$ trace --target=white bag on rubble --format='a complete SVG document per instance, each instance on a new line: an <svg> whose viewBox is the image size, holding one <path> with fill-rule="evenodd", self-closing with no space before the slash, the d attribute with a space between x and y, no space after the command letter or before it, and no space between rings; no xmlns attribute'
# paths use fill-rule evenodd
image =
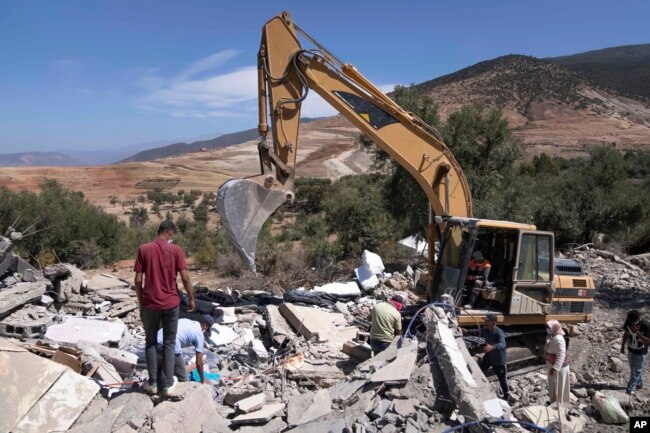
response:
<svg viewBox="0 0 650 433"><path fill-rule="evenodd" d="M609 396L609 397L600 392L596 392L592 398L592 402L599 412L600 413L604 423L611 424L626 424L629 422L629 418L625 411L624 411L615 397Z"/></svg>
<svg viewBox="0 0 650 433"><path fill-rule="evenodd" d="M375 288L379 285L379 281L376 275L371 272L368 267L364 266L359 266L361 267L355 269L355 274L363 289L368 290Z"/></svg>
<svg viewBox="0 0 650 433"><path fill-rule="evenodd" d="M380 256L365 249L362 255L362 267L365 265L372 274L379 274L383 273L385 269L384 265Z"/></svg>
<svg viewBox="0 0 650 433"><path fill-rule="evenodd" d="M362 255L362 262L361 266L355 269L355 274L363 289L368 290L375 288L379 285L379 281L376 275L384 272L384 266L380 256L365 249Z"/></svg>

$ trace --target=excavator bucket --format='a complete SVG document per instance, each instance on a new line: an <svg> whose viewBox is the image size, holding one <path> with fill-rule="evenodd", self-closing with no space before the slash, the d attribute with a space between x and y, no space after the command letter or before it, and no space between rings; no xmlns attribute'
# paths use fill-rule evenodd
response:
<svg viewBox="0 0 650 433"><path fill-rule="evenodd" d="M231 179L223 184L217 193L216 206L221 218L221 222L226 229L237 252L243 259L251 271L256 272L255 257L257 238L264 223L273 212L286 201L287 197L284 191L268 189L251 180L243 179Z"/></svg>

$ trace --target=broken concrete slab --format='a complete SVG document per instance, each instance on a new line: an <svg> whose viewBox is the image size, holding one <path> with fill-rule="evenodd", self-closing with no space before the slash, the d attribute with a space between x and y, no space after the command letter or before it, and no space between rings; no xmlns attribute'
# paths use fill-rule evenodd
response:
<svg viewBox="0 0 650 433"><path fill-rule="evenodd" d="M312 433L316 432L321 433L339 433L349 431L345 419L338 413L330 413L305 424L303 424L292 429L286 431L286 433Z"/></svg>
<svg viewBox="0 0 650 433"><path fill-rule="evenodd" d="M263 426L244 426L240 428L235 432L239 433L279 433L286 429L287 425L281 418L275 418ZM230 430L220 430L214 433L222 433Z"/></svg>
<svg viewBox="0 0 650 433"><path fill-rule="evenodd" d="M236 403L246 398L256 395L259 391L253 388L229 388L224 397L223 403L229 406L234 407Z"/></svg>
<svg viewBox="0 0 650 433"><path fill-rule="evenodd" d="M416 412L416 405L419 404L419 400L415 399L397 399L393 401L393 411L398 414L404 417L408 417Z"/></svg>
<svg viewBox="0 0 650 433"><path fill-rule="evenodd" d="M138 309L138 304L132 300L128 300L111 306L108 316L112 318L121 317L125 316L132 311Z"/></svg>
<svg viewBox="0 0 650 433"><path fill-rule="evenodd" d="M89 349L89 348L93 350L100 356L109 362L123 376L130 375L138 362L138 356L132 353L121 350L115 348L111 348L85 340L81 340L77 342L77 348L83 351Z"/></svg>
<svg viewBox="0 0 650 433"><path fill-rule="evenodd" d="M85 286L87 291L92 292L96 292L109 289L118 288L129 287L130 284L115 277L99 274L95 274L91 279L87 281Z"/></svg>
<svg viewBox="0 0 650 433"><path fill-rule="evenodd" d="M153 404L149 396L141 392L126 392L110 400L109 405L110 408L122 408L122 411L112 424L113 429L116 430L126 426L130 428L141 429L145 424L150 412L153 408Z"/></svg>
<svg viewBox="0 0 650 433"><path fill-rule="evenodd" d="M358 328L353 326L347 326L347 321L342 313L335 313L319 310L315 308L299 306L287 303L280 304L279 310L296 331L307 339L319 342L327 342L328 346L341 348L345 342L353 339L358 331Z"/></svg>
<svg viewBox="0 0 650 433"><path fill-rule="evenodd" d="M269 358L269 354L261 340L256 338L249 343L249 351L253 357L255 359L262 362L266 362Z"/></svg>
<svg viewBox="0 0 650 433"><path fill-rule="evenodd" d="M284 410L286 404L282 403L276 403L270 404L264 406L259 410L249 413L240 415L236 417L232 421L232 425L255 424L264 424L271 420L274 417Z"/></svg>
<svg viewBox="0 0 650 433"><path fill-rule="evenodd" d="M490 384L467 349L460 334L455 335L444 310L435 306L424 311L423 320L427 327L427 343L429 347L429 358L439 366L443 373L450 394L457 404L460 414L469 419L484 419L490 410L490 415L498 417L504 415L503 409L498 414L494 412L492 401L498 399Z"/></svg>
<svg viewBox="0 0 650 433"><path fill-rule="evenodd" d="M7 369L0 369L0 414L0 431L43 432L65 431L70 427L93 399L99 390L99 386L92 381L73 372L65 366L40 357L25 350L4 339L0 339L0 358L6 363Z"/></svg>
<svg viewBox="0 0 650 433"><path fill-rule="evenodd" d="M347 354L359 361L364 361L372 357L372 350L369 345L361 344L351 341L345 342L342 348L342 352Z"/></svg>
<svg viewBox="0 0 650 433"><path fill-rule="evenodd" d="M68 317L64 323L50 326L45 333L45 338L51 341L62 343L77 344L80 340L84 340L99 344L113 342L119 342L126 327L123 322L112 322L101 320L94 320L72 317Z"/></svg>
<svg viewBox="0 0 650 433"><path fill-rule="evenodd" d="M350 380L342 382L335 386L329 389L330 395L333 402L344 404L350 400L367 382L366 380L359 379L361 380Z"/></svg>
<svg viewBox="0 0 650 433"><path fill-rule="evenodd" d="M153 431L157 433L176 433L180 432L189 433L201 433L203 430L203 424L207 422L211 417L216 415L216 410L210 387L194 382L181 382L176 385L175 392L181 401L174 401L168 400L159 404L151 411L151 415Z"/></svg>
<svg viewBox="0 0 650 433"><path fill-rule="evenodd" d="M345 380L345 376L341 370L334 365L324 364L313 364L307 360L304 360L304 363L299 367L290 364L286 366L287 374L288 378L298 381L300 383L304 380L306 385L315 385L325 388L330 387Z"/></svg>
<svg viewBox="0 0 650 433"><path fill-rule="evenodd" d="M40 299L42 295L44 295L48 289L49 281L39 281L32 283L27 282L23 283L18 283L7 288L0 290L0 317L4 316L20 306Z"/></svg>
<svg viewBox="0 0 650 433"><path fill-rule="evenodd" d="M292 338L296 335L287 321L280 312L278 306L274 305L266 305L266 321L271 335L276 344L282 344L285 338Z"/></svg>
<svg viewBox="0 0 650 433"><path fill-rule="evenodd" d="M235 404L235 408L244 413L249 413L258 410L262 408L266 402L266 394L261 393L243 399L239 401Z"/></svg>
<svg viewBox="0 0 650 433"><path fill-rule="evenodd" d="M26 338L41 338L44 334L48 326L55 322L57 315L47 310L46 307L29 304L14 312L0 322L0 335L21 339Z"/></svg>
<svg viewBox="0 0 650 433"><path fill-rule="evenodd" d="M331 408L332 402L328 389L322 389L316 392L309 392L290 398L287 405L287 422L290 426L301 425L327 414L333 409Z"/></svg>
<svg viewBox="0 0 650 433"><path fill-rule="evenodd" d="M587 419L584 414L580 414L578 417L572 416L570 420L567 419L566 415L571 408L569 404L564 403L559 405L560 407L560 414L556 404L545 406L540 405L536 406L531 406L523 408L520 413L524 420L532 423L544 428L548 427L551 423L556 422L561 419L563 427L568 427L573 433L578 433L583 431Z"/></svg>
<svg viewBox="0 0 650 433"><path fill-rule="evenodd" d="M417 357L417 342L404 338L402 347L397 349L396 358L388 364L380 368L370 377L370 381L376 383L380 382L387 384L402 384L408 381L415 365Z"/></svg>
<svg viewBox="0 0 650 433"><path fill-rule="evenodd" d="M90 432L95 433L111 433L113 424L116 418L119 416L123 409L122 407L114 409L108 409L101 412L94 418L83 424L76 425L72 429L68 430L68 433L86 433Z"/></svg>

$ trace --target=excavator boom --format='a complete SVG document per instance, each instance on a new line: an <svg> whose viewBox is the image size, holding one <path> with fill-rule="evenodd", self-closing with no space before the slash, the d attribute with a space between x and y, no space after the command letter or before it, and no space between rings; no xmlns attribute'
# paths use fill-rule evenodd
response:
<svg viewBox="0 0 650 433"><path fill-rule="evenodd" d="M472 217L472 208L470 188L462 170L436 130L411 113L405 111L369 81L353 66L340 61L293 22L289 14L284 12L264 24L258 60L259 121L260 142L258 146L260 158L261 174L244 179L233 179L223 184L217 195L217 209L234 245L251 270L255 271L255 247L258 235L265 221L282 203L293 199L293 192L301 106L309 91L313 90L371 139L414 177L427 195L434 216ZM299 35L315 46L311 49L303 49L299 39ZM268 141L268 115L271 120L271 142ZM433 230L428 230L431 249L433 246Z"/></svg>

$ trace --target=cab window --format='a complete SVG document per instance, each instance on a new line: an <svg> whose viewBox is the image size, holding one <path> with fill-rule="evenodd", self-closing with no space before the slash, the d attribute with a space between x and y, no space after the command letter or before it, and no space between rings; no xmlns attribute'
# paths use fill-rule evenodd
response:
<svg viewBox="0 0 650 433"><path fill-rule="evenodd" d="M517 277L517 281L550 281L551 275L551 244L551 237L547 235L524 234L521 238L519 254Z"/></svg>

